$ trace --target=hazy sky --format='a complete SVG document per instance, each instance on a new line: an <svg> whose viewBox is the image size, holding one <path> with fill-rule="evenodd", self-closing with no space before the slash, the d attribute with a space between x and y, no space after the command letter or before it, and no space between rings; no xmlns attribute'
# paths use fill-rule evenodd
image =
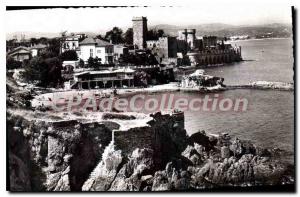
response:
<svg viewBox="0 0 300 197"><path fill-rule="evenodd" d="M26 10L16 11L6 11L5 17L6 33L17 32L60 32L66 30L69 32L92 31L100 32L108 30L114 26L118 26L124 28L129 27L133 24L131 20L133 16L147 16L148 20L148 25L164 24L177 25L187 25L211 23L222 23L236 25L248 25L272 23L291 23L291 8L279 6L275 7L271 6L237 6L231 5L225 6L223 5L218 7L214 6L165 7L156 7L114 8L96 8L62 9L64 8L54 9Z"/></svg>

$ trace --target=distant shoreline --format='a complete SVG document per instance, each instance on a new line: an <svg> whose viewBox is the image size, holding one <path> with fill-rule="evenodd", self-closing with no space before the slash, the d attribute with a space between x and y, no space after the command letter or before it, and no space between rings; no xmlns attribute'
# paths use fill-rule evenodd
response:
<svg viewBox="0 0 300 197"><path fill-rule="evenodd" d="M292 41L292 37L281 37L277 38L278 37L274 38L255 38L245 39L233 40L229 40L229 42L234 42L247 41L262 40L272 40L287 39L291 39Z"/></svg>

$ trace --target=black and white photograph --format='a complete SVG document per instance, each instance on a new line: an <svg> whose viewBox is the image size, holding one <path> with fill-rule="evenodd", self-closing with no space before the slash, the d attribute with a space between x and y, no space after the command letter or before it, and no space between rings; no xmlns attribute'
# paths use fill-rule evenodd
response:
<svg viewBox="0 0 300 197"><path fill-rule="evenodd" d="M295 24L297 9L292 5L283 6L273 5L226 4L202 5L175 6L171 5L157 6L47 6L6 6L4 31L6 42L6 133L6 159L6 190L12 192L174 192L291 192L296 192L296 97Z"/></svg>

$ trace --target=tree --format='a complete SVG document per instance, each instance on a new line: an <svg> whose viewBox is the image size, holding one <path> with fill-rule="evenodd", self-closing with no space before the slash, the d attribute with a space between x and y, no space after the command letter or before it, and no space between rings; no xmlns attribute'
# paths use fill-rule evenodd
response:
<svg viewBox="0 0 300 197"><path fill-rule="evenodd" d="M81 58L79 61L79 66L80 68L84 68L85 65L83 60Z"/></svg>
<svg viewBox="0 0 300 197"><path fill-rule="evenodd" d="M89 67L93 67L94 65L94 58L93 57L89 57L88 61L88 65Z"/></svg>
<svg viewBox="0 0 300 197"><path fill-rule="evenodd" d="M64 61L70 61L74 60L74 61L78 60L78 56L75 50L68 50L64 52L60 55L61 60Z"/></svg>
<svg viewBox="0 0 300 197"><path fill-rule="evenodd" d="M104 40L109 41L104 38L106 37L104 37L100 34L96 36L97 39Z"/></svg>
<svg viewBox="0 0 300 197"><path fill-rule="evenodd" d="M38 44L38 40L35 38L30 38L30 42L33 46L34 45Z"/></svg>
<svg viewBox="0 0 300 197"><path fill-rule="evenodd" d="M132 45L133 43L133 29L132 28L128 28L126 32L124 34L124 38L123 38L125 43L128 45Z"/></svg>
<svg viewBox="0 0 300 197"><path fill-rule="evenodd" d="M98 70L100 68L101 64L101 58L96 57L94 58L90 57L88 60L88 66L95 69L96 70Z"/></svg>
<svg viewBox="0 0 300 197"><path fill-rule="evenodd" d="M160 30L152 29L148 31L147 34L147 39L150 40L158 40L158 38L163 36L165 35L163 30L159 29Z"/></svg>
<svg viewBox="0 0 300 197"><path fill-rule="evenodd" d="M9 56L6 56L6 68L7 70L20 68L22 66L22 62L18 61L17 61L13 58Z"/></svg>
<svg viewBox="0 0 300 197"><path fill-rule="evenodd" d="M158 37L161 37L165 35L164 31L162 29L158 29L160 30L157 30L157 33Z"/></svg>
<svg viewBox="0 0 300 197"><path fill-rule="evenodd" d="M48 46L47 50L53 53L53 55L54 53L56 57L59 56L61 47L60 39L58 38L52 38L54 39L49 39L48 42Z"/></svg>
<svg viewBox="0 0 300 197"><path fill-rule="evenodd" d="M189 57L186 55L184 55L181 61L182 62L181 65L187 66L191 65L191 63Z"/></svg>
<svg viewBox="0 0 300 197"><path fill-rule="evenodd" d="M43 44L47 44L48 42L48 38L44 37L40 37L42 38L37 39L37 42Z"/></svg>
<svg viewBox="0 0 300 197"><path fill-rule="evenodd" d="M124 43L123 37L122 36L123 32L120 28L116 27L113 28L113 29L107 32L106 31L105 39L107 40L111 40L113 44L117 44Z"/></svg>
<svg viewBox="0 0 300 197"><path fill-rule="evenodd" d="M125 63L137 65L154 65L158 64L157 60L153 54L152 54L150 50L148 50L144 53L138 54L123 54L120 59L120 63Z"/></svg>
<svg viewBox="0 0 300 197"><path fill-rule="evenodd" d="M36 56L30 60L28 64L24 65L24 70L23 75L24 79L28 81L28 82L35 83L40 86L45 87L55 87L61 83L62 79L61 72L62 68L62 64L60 59L56 57L45 58L42 56Z"/></svg>

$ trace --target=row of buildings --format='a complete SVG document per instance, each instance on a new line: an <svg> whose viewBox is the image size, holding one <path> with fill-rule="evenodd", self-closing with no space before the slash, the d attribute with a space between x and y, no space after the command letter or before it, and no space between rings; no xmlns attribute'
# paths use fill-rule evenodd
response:
<svg viewBox="0 0 300 197"><path fill-rule="evenodd" d="M62 39L61 52L64 52L68 50L75 50L80 60L81 59L86 63L88 62L89 57L95 58L99 58L102 64L112 64L119 59L121 55L128 53L128 49L126 46L122 45L114 45L110 42L96 38L88 37L82 34L76 34L78 35L74 35L68 36Z"/></svg>
<svg viewBox="0 0 300 197"><path fill-rule="evenodd" d="M136 50L129 50L129 47L124 45L113 45L112 43L102 40L85 36L81 34L77 35L73 35L65 38L64 37L61 52L68 50L76 50L79 58L86 62L91 57L95 58L96 57L100 58L102 64L114 64L121 56L130 52L135 53L137 50L140 54L144 50L151 50L152 52L157 58L160 64L173 64L178 65L180 61L179 60L185 57L189 59L191 65L202 65L222 63L227 63L241 60L241 47L232 46L231 44L218 41L217 36L210 36L196 37L196 29L186 29L178 31L178 36L164 36L160 37L156 40L147 40L147 17L133 17L132 21L133 33L133 48Z"/></svg>
<svg viewBox="0 0 300 197"><path fill-rule="evenodd" d="M124 64L122 68L113 66L119 59L123 55L131 53L145 53L150 50L157 58L159 65L148 66L142 65L138 70L151 70L155 69L159 72L163 70L173 70L174 66L188 65L203 65L214 64L237 61L241 60L241 47L234 47L230 44L218 41L216 36L210 36L196 37L196 29L184 29L179 31L177 36L164 36L160 37L156 40L147 40L147 17L133 17L132 22L133 26L133 45L130 51L128 46L122 45L115 45L110 42L96 38L88 37L84 34L72 34L68 36L64 35L61 38L60 53L70 50L75 50L79 58L75 61L67 61L63 62L63 67L71 66L75 72L72 79L64 85L68 88L101 88L130 86L134 85L133 80L133 76L137 69ZM47 46L37 45L39 46L23 47L21 46L12 50L7 54L19 61L26 59L36 55ZM79 67L79 60L80 58L87 65L90 57L99 59L102 64L111 65L111 67L96 71L94 70L81 70ZM182 59L187 59L188 61L183 62Z"/></svg>
<svg viewBox="0 0 300 197"><path fill-rule="evenodd" d="M178 60L182 59L186 56L189 60L191 65L204 65L222 63L227 63L241 60L241 47L232 46L232 45L223 41L218 41L216 36L210 36L196 37L196 29L186 29L178 31L178 37L166 36L161 37L157 40L147 40L147 17L134 17L133 20L133 43L136 49L149 49L160 58L160 62L167 64L172 63L179 64Z"/></svg>
<svg viewBox="0 0 300 197"><path fill-rule="evenodd" d="M36 56L41 53L41 51L46 49L47 47L47 45L39 44L35 45L33 45L28 47L26 46L19 46L8 51L7 55L17 61L22 61L31 59L31 58Z"/></svg>

